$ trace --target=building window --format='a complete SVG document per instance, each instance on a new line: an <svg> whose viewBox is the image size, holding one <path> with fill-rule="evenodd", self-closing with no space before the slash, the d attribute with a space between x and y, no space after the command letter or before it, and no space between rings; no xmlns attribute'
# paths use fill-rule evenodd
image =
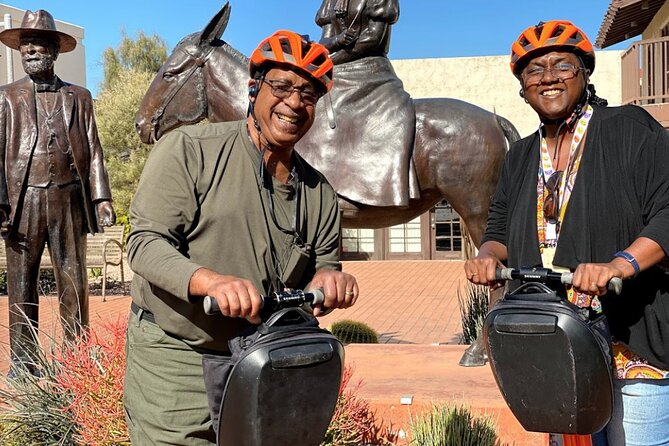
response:
<svg viewBox="0 0 669 446"><path fill-rule="evenodd" d="M437 252L458 252L462 251L462 235L460 218L447 201L444 200L435 206L435 248Z"/></svg>
<svg viewBox="0 0 669 446"><path fill-rule="evenodd" d="M342 228L342 251L345 253L368 254L370 255L374 253L374 229L358 229Z"/></svg>
<svg viewBox="0 0 669 446"><path fill-rule="evenodd" d="M420 217L418 217L413 220L405 224L393 226L389 228L389 253L421 253L421 232Z"/></svg>

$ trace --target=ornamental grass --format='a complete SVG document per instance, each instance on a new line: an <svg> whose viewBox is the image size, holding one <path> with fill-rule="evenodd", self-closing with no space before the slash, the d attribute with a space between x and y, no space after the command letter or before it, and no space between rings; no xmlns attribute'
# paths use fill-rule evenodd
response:
<svg viewBox="0 0 669 446"><path fill-rule="evenodd" d="M434 405L431 411L410 419L410 426L413 438L411 444L417 446L505 446L497 437L495 424L489 416L474 416L468 407L461 405L442 405Z"/></svg>
<svg viewBox="0 0 669 446"><path fill-rule="evenodd" d="M0 444L10 446L78 445L117 446L130 444L125 423L122 400L125 359L124 351L126 322L122 320L103 323L71 341L59 342L51 337L46 346L41 340L37 347L35 357L31 359L31 368L39 372L34 374L28 367L19 366L13 368L14 377L0 376Z"/></svg>

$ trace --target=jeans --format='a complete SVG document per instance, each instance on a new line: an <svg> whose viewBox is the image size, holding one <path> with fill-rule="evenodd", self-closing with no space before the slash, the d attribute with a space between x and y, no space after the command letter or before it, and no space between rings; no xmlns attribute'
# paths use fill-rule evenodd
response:
<svg viewBox="0 0 669 446"><path fill-rule="evenodd" d="M624 380L614 380L614 404L612 418L606 429L608 446L669 446L669 379L628 379Z"/></svg>

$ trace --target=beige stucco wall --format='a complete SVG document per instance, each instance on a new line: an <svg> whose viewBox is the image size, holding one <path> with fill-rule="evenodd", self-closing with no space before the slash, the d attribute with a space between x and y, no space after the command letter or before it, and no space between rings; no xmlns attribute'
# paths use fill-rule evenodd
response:
<svg viewBox="0 0 669 446"><path fill-rule="evenodd" d="M648 39L657 38L661 37L661 31L669 22L669 2L665 2L663 6L657 12L647 27L642 33L642 39Z"/></svg>
<svg viewBox="0 0 669 446"><path fill-rule="evenodd" d="M535 114L519 95L519 83L509 70L509 56L498 56L447 58L396 60L391 61L398 76L403 81L405 89L415 98L438 97L448 97L464 100L505 117L514 124L523 137L537 130L539 121ZM597 89L598 96L606 98L612 106L621 103L621 74L620 61L621 51L598 51L597 56L596 69L591 79Z"/></svg>
<svg viewBox="0 0 669 446"><path fill-rule="evenodd" d="M59 31L64 32L74 37L77 41L77 46L74 51L59 55L55 65L56 74L64 80L68 82L82 86L86 86L85 49L82 43L84 36L84 31L82 27L60 21L55 16L56 26ZM7 52L12 51L14 81L26 76L22 66L19 52L8 48L4 45L0 43L0 85L6 84L8 79L7 70ZM0 3L0 21L4 21L4 14L11 14L11 28L19 28L26 10L23 10Z"/></svg>

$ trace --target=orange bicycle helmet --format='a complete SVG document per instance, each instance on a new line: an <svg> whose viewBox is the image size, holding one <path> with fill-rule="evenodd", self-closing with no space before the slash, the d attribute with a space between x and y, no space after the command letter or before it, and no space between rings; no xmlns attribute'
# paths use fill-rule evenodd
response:
<svg viewBox="0 0 669 446"><path fill-rule="evenodd" d="M333 82L333 63L329 56L328 50L322 45L291 31L280 30L262 41L252 53L249 64L250 75L255 78L256 74L266 65L285 65L304 73L317 82L326 92L331 89Z"/></svg>
<svg viewBox="0 0 669 446"><path fill-rule="evenodd" d="M518 77L531 58L541 52L557 51L562 50L571 51L582 57L585 67L593 73L595 65L595 54L592 44L584 32L569 21L563 20L552 20L547 22L542 22L525 30L512 45L510 66L514 75Z"/></svg>

